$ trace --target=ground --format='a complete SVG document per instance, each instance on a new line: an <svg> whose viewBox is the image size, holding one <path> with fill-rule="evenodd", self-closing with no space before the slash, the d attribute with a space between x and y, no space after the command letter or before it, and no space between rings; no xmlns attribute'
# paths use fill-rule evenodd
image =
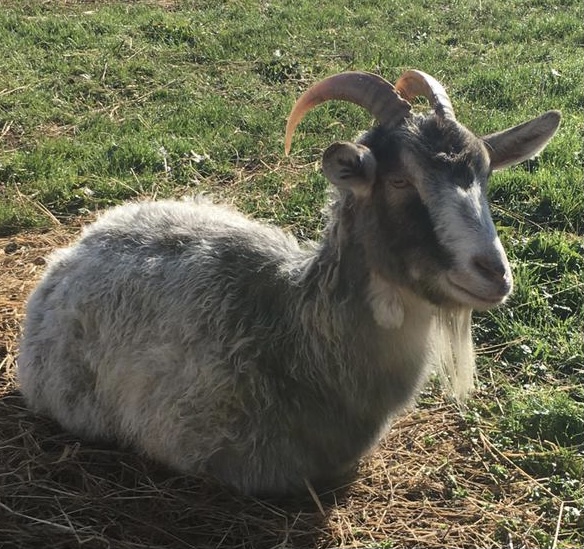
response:
<svg viewBox="0 0 584 549"><path fill-rule="evenodd" d="M584 546L584 274L583 55L582 0L466 0L409 0L313 1L97 0L3 0L0 16L0 548L158 548L206 547L241 548L302 547L572 549ZM445 398L438 384L429 384L414 407L398 419L381 442L361 464L352 481L335 492L282 501L263 501L235 495L205 479L181 477L124 449L94 445L72 437L49 420L30 415L18 392L14 365L26 298L43 272L49 252L72 241L100 210L127 200L209 194L253 216L281 226L302 240L319 236L327 187L318 163L323 150L334 141L352 139L371 124L368 113L344 103L330 103L313 110L297 130L289 158L282 153L286 116L298 95L318 79L346 70L366 70L393 81L412 67L432 74L446 86L458 119L478 135L501 130L552 109L562 110L562 127L540 156L511 169L493 174L488 191L493 218L512 267L516 287L505 307L473 316L477 354L476 390L463 408Z"/></svg>

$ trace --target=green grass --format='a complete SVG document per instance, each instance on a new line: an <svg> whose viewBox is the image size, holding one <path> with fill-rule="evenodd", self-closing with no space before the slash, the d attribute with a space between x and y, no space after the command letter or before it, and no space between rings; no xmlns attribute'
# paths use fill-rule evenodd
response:
<svg viewBox="0 0 584 549"><path fill-rule="evenodd" d="M244 0L229 2L183 1L171 10L153 3L2 2L0 25L0 235L50 226L138 196L162 197L209 192L235 203L247 212L287 227L303 238L317 235L327 185L316 167L321 152L333 139L350 138L369 125L368 115L351 105L331 104L313 111L297 132L290 160L283 157L283 135L286 116L297 95L316 79L349 69L376 71L393 81L407 68L419 68L436 76L447 86L460 120L478 133L500 130L555 107L564 113L561 130L537 160L494 175L490 191L494 216L514 269L517 287L508 307L477 316L476 334L482 390L471 405L480 425L500 449L522 453L518 463L574 509L584 511L584 425L584 255L583 122L584 90L582 83L584 32L581 1L363 1L358 2L310 1L260 3ZM573 517L566 543L582 543L584 538ZM539 496L545 513L546 493Z"/></svg>

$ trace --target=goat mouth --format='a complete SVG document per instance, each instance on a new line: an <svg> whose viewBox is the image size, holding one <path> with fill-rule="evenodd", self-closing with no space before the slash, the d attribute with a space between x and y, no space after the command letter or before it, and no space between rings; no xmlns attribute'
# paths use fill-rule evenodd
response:
<svg viewBox="0 0 584 549"><path fill-rule="evenodd" d="M449 278L448 281L450 286L454 291L456 299L464 302L479 310L486 310L497 306L504 302L508 294L497 294L485 295L476 293L461 285Z"/></svg>

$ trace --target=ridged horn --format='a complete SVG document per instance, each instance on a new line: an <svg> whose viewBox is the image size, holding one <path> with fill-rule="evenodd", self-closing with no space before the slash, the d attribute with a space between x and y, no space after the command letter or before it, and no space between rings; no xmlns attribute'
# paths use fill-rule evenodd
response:
<svg viewBox="0 0 584 549"><path fill-rule="evenodd" d="M404 73L397 81L395 87L403 98L410 101L417 96L423 96L427 98L437 115L444 118L455 120L455 114L450 100L443 86L435 79L431 76L419 70L411 70Z"/></svg>
<svg viewBox="0 0 584 549"><path fill-rule="evenodd" d="M356 104L366 109L375 119L379 124L393 126L411 114L411 105L399 95L393 85L381 77L371 73L359 72L345 72L327 78L317 83L307 90L296 102L287 120L285 139L285 154L289 154L293 134L296 128L307 112L316 106L329 100L342 100Z"/></svg>

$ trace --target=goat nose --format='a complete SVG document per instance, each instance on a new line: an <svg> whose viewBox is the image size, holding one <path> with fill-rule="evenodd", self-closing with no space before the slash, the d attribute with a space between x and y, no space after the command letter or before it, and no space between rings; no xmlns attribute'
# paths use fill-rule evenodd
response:
<svg viewBox="0 0 584 549"><path fill-rule="evenodd" d="M499 257L493 257L492 255L482 254L473 257L472 261L473 265L477 270L480 273L486 278L491 279L504 279L508 274L508 269L505 261L504 261Z"/></svg>

